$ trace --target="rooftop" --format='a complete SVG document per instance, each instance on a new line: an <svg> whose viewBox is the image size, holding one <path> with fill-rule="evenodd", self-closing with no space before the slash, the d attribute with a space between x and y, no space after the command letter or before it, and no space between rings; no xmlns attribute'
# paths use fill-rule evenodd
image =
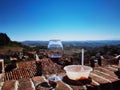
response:
<svg viewBox="0 0 120 90"><path fill-rule="evenodd" d="M0 88L1 86L2 90L50 90L51 87L50 86L47 78L52 75L56 73L64 78L62 80L57 82L57 84L55 88L55 90L64 90L62 89L69 90L104 90L118 90L120 87L120 80L118 76L117 75L119 74L117 70L117 66L115 65L109 65L101 67L99 67L99 66L94 69L95 70L91 72L90 76L87 80L79 81L74 81L70 80L67 78L65 73L61 66L54 63L49 59L47 58L45 58L40 61L36 62L34 59L34 61L30 61L22 62L18 63L18 67L10 72L6 72L4 76L4 82L1 82L0 84Z"/></svg>

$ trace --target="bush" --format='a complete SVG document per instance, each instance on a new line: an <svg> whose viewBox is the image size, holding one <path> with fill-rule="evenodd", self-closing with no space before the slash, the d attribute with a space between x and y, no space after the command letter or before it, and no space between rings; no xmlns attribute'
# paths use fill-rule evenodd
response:
<svg viewBox="0 0 120 90"><path fill-rule="evenodd" d="M5 59L4 62L6 64L10 64L12 62L8 59Z"/></svg>

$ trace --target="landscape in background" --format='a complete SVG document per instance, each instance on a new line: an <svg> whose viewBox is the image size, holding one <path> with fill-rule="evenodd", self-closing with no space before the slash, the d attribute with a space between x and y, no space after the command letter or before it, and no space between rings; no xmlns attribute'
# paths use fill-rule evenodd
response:
<svg viewBox="0 0 120 90"><path fill-rule="evenodd" d="M98 48L104 46L118 45L120 45L120 40L87 40L83 41L62 41L62 45L63 43L64 47L68 47L81 48ZM23 41L19 43L23 43L21 44L29 46L31 47L42 46L47 46L49 42L50 41Z"/></svg>

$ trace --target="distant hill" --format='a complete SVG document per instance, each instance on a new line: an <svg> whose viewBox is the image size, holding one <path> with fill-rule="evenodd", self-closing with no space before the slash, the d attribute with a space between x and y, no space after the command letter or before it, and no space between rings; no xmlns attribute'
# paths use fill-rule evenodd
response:
<svg viewBox="0 0 120 90"><path fill-rule="evenodd" d="M6 33L0 33L0 52L6 52L10 50L13 51L19 51L20 49L20 51L27 46L24 45L22 44L21 43L16 41L12 41Z"/></svg>
<svg viewBox="0 0 120 90"><path fill-rule="evenodd" d="M8 44L12 42L9 37L8 37L6 33L0 33L0 46L8 45Z"/></svg>
<svg viewBox="0 0 120 90"><path fill-rule="evenodd" d="M120 40L98 40L96 41L62 41L64 47L86 47L87 48L88 47L92 48L105 46L116 45L120 45ZM30 46L47 46L49 42L50 41L24 41L20 43L22 43L22 44Z"/></svg>
<svg viewBox="0 0 120 90"><path fill-rule="evenodd" d="M47 41L21 41L23 42L19 42L23 44L23 45L32 46L34 47L35 46L47 46L49 42Z"/></svg>
<svg viewBox="0 0 120 90"><path fill-rule="evenodd" d="M0 33L0 47L9 46L17 46L21 47L23 45L21 43L16 41L12 41L9 36L5 33Z"/></svg>

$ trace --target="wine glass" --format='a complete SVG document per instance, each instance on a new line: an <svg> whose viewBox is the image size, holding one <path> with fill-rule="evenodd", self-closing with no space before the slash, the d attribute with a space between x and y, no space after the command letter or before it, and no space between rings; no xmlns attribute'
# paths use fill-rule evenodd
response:
<svg viewBox="0 0 120 90"><path fill-rule="evenodd" d="M63 53L63 46L61 40L55 39L51 40L50 39L48 46L49 54L48 52L48 57L49 57L53 59L58 59L62 57Z"/></svg>

